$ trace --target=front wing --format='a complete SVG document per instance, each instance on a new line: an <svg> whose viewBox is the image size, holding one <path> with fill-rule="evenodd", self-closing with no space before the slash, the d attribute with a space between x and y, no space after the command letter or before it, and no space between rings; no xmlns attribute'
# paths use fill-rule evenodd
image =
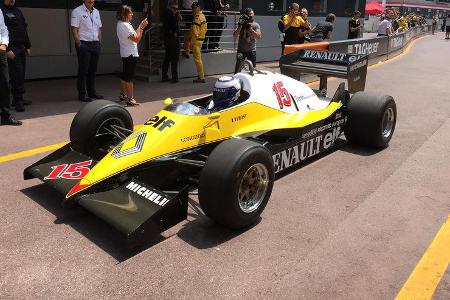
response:
<svg viewBox="0 0 450 300"><path fill-rule="evenodd" d="M76 202L83 207L109 224L125 236L127 247L132 247L141 243L154 233L163 231L186 219L188 206L188 187L172 192L165 192L156 190L148 184L132 177L125 182L103 191L94 192L87 190L87 194L82 194L74 199L63 200L65 204ZM64 195L77 185L80 179L84 177L97 162L91 158L72 149L70 143L24 170L24 179L38 178Z"/></svg>

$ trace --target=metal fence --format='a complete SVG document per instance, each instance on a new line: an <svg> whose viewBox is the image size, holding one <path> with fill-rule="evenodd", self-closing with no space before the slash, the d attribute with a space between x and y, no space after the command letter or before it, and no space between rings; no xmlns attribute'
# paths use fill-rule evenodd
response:
<svg viewBox="0 0 450 300"><path fill-rule="evenodd" d="M236 11L227 11L219 14L215 14L209 11L203 11L206 18L208 29L202 49L204 52L225 50L230 51L236 51L237 47L237 41L232 34L237 26L240 15L240 13ZM184 46L184 36L190 31L192 16L192 12L188 10L180 10L184 21L181 24L181 29L183 37L181 41Z"/></svg>

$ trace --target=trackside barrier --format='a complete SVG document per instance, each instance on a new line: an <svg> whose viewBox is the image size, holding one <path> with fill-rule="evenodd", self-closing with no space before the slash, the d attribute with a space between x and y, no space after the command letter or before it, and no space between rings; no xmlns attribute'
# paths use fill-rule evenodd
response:
<svg viewBox="0 0 450 300"><path fill-rule="evenodd" d="M325 50L350 54L367 55L369 56L369 63L377 62L381 59L388 59L400 53L409 42L417 37L431 33L431 25L425 25L421 26L417 26L408 30L407 32L397 34L387 37L364 38L331 42L310 43L293 45L286 45L285 48L284 55L286 55L299 50Z"/></svg>

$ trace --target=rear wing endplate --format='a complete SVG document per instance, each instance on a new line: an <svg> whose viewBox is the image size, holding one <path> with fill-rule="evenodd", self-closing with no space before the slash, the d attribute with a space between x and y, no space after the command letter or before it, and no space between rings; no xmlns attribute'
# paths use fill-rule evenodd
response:
<svg viewBox="0 0 450 300"><path fill-rule="evenodd" d="M312 50L300 50L281 57L279 63L282 74L293 78L299 81L301 74L312 74L320 76L320 90L327 89L327 76L335 77L347 79L348 83L348 89L350 93L354 93L364 90L365 86L368 62L368 55L360 55L326 51Z"/></svg>

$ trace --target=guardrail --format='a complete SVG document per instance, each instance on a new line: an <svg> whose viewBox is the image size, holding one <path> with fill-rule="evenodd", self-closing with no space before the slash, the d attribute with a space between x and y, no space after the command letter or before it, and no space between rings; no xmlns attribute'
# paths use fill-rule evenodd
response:
<svg viewBox="0 0 450 300"><path fill-rule="evenodd" d="M328 51L341 52L351 54L369 54L369 60L374 60L382 58L388 59L392 56L403 50L403 48L409 44L409 42L419 36L431 33L431 29L432 25L422 25L410 29L406 32L384 37L364 38L355 39L330 42L311 43L307 44L293 45L286 45L284 54L288 54L301 49L330 50Z"/></svg>

